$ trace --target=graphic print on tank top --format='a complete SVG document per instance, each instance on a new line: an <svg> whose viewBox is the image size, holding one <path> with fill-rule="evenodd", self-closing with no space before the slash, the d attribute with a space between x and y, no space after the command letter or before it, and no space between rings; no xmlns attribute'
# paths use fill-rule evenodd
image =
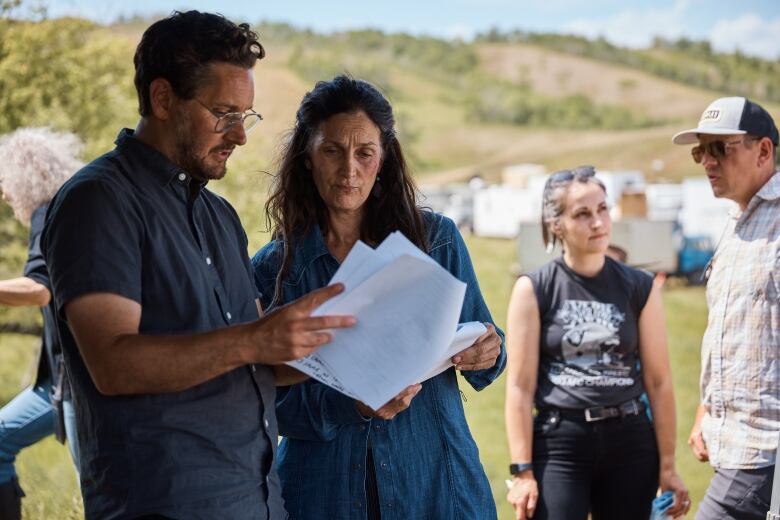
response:
<svg viewBox="0 0 780 520"><path fill-rule="evenodd" d="M593 386L604 387L621 387L634 385L634 379L630 375L632 364L618 349L620 344L619 331L626 317L615 304L584 300L565 300L556 313L555 320L565 330L561 342L562 363L559 359L550 363L549 379L556 385L571 387Z"/></svg>

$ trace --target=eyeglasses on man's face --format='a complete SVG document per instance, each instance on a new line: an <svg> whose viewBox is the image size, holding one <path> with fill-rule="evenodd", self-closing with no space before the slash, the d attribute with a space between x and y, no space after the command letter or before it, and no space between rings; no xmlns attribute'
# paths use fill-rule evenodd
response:
<svg viewBox="0 0 780 520"><path fill-rule="evenodd" d="M715 140L700 144L691 149L691 154L695 163L700 164L703 160L705 152L709 154L713 159L719 160L725 157L729 152L729 147L737 145L742 143L746 140L755 140L756 138L752 136L746 136L744 138L732 141Z"/></svg>
<svg viewBox="0 0 780 520"><path fill-rule="evenodd" d="M245 133L247 133L257 125L262 120L262 116L258 113L251 109L244 112L220 112L213 110L196 98L194 100L216 118L214 132L219 133L223 133L238 125L242 125Z"/></svg>

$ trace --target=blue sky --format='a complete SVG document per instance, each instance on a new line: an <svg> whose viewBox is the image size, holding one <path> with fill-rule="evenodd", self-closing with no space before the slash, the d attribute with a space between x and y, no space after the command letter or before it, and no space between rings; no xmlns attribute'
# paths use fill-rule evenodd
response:
<svg viewBox="0 0 780 520"><path fill-rule="evenodd" d="M233 19L252 22L263 20L282 21L324 32L352 28L373 27L388 30L466 39L493 26L505 29L518 28L531 31L576 33L592 37L601 35L618 44L637 47L646 46L656 34L673 39L682 36L709 40L717 50L731 51L738 47L742 52L780 60L780 2L776 0L719 0L587 0L583 1L567 0L522 1L514 0L393 0L381 2L354 1L278 0L269 1L209 0L187 3L180 0L136 0L132 2L108 0L55 0L46 2L50 16L77 15L108 22L121 15L165 13L175 9L195 9L220 12Z"/></svg>

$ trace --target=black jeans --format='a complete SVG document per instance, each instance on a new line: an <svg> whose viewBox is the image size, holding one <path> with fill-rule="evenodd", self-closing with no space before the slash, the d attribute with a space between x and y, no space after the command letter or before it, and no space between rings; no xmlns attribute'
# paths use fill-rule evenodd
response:
<svg viewBox="0 0 780 520"><path fill-rule="evenodd" d="M545 410L534 419L533 450L534 474L539 486L540 496L534 520L586 520L590 511L593 520L648 519L658 486L659 457L652 423L644 412L636 415L588 423L584 418Z"/></svg>

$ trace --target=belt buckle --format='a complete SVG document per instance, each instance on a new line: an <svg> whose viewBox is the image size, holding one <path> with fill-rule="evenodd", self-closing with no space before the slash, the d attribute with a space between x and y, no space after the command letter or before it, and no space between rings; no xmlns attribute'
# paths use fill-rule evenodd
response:
<svg viewBox="0 0 780 520"><path fill-rule="evenodd" d="M603 408L597 407L592 408L585 408L585 416L586 422L594 422L603 420L608 417L604 415L594 415L594 411L603 412Z"/></svg>

